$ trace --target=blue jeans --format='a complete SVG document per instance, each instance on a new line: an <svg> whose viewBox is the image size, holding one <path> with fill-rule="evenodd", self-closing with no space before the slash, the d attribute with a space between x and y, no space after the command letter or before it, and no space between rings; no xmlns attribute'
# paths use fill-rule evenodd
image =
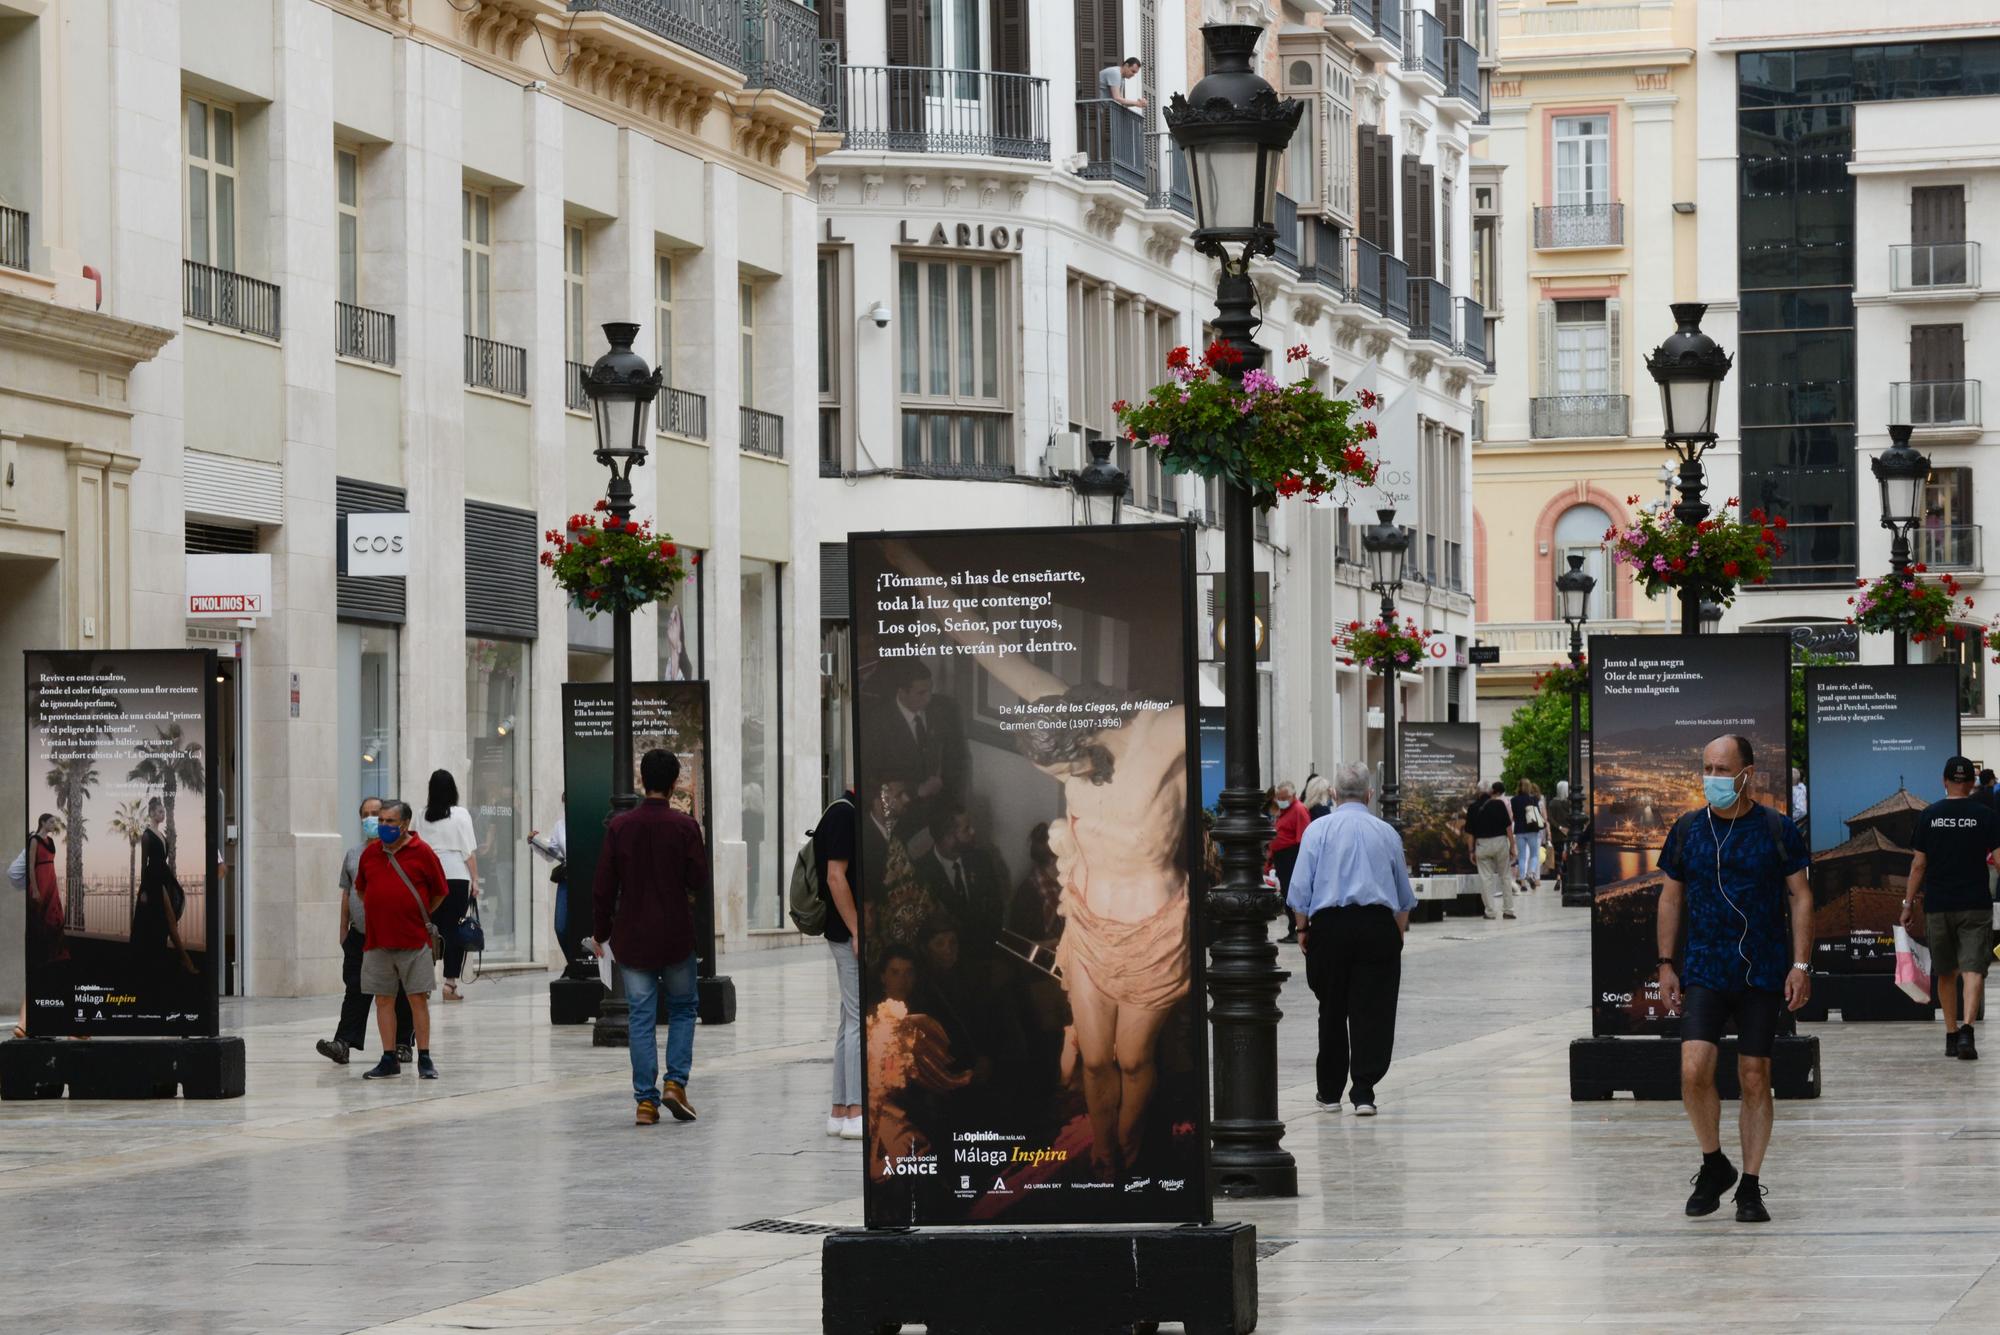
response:
<svg viewBox="0 0 2000 1335"><path fill-rule="evenodd" d="M656 1040L659 995L664 991L668 1017L668 1032L665 1049L667 1081L685 1086L689 1079L698 1009L697 960L692 952L684 961L658 969L642 969L619 963L620 977L630 1005L628 1028L635 1100L660 1102L659 1061Z"/></svg>
<svg viewBox="0 0 2000 1335"><path fill-rule="evenodd" d="M1517 873L1520 879L1536 885L1541 879L1540 853L1543 831L1535 831L1516 834L1518 861Z"/></svg>

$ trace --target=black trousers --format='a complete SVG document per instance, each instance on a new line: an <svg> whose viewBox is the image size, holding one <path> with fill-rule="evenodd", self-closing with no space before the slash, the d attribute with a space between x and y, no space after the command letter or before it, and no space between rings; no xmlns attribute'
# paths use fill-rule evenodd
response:
<svg viewBox="0 0 2000 1335"><path fill-rule="evenodd" d="M335 1040L355 1049L365 1050L371 1046L370 1037L375 1032L372 1021L373 998L360 990L359 982L365 938L361 932L350 930L343 941L343 981L345 989ZM399 986L394 1005L398 1046L414 1045L414 1025L409 999Z"/></svg>
<svg viewBox="0 0 2000 1335"><path fill-rule="evenodd" d="M1393 1048L1401 969L1402 935L1391 910L1378 906L1324 908L1312 916L1306 958L1308 983L1319 1002L1318 1096L1326 1102L1338 1101L1351 1076L1352 1102L1373 1103L1376 1085L1389 1069Z"/></svg>
<svg viewBox="0 0 2000 1335"><path fill-rule="evenodd" d="M444 946L443 967L445 980L455 983L460 979L466 950L456 939L455 926L466 917L470 906L470 881L453 879L447 880L448 894L433 914L433 921L442 935Z"/></svg>

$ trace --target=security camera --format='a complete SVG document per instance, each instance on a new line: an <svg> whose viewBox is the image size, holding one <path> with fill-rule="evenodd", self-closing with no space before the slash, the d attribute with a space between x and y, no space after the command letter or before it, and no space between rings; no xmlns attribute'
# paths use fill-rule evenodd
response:
<svg viewBox="0 0 2000 1335"><path fill-rule="evenodd" d="M891 312L884 302L876 301L867 312L867 318L873 321L878 329L886 329L891 321Z"/></svg>

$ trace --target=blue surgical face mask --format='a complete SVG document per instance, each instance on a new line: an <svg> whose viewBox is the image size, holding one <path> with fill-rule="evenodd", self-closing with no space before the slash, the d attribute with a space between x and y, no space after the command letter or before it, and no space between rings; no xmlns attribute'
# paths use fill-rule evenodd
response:
<svg viewBox="0 0 2000 1335"><path fill-rule="evenodd" d="M370 815L362 818L362 827L365 839L373 839L377 837L380 822L378 816Z"/></svg>
<svg viewBox="0 0 2000 1335"><path fill-rule="evenodd" d="M378 822L376 836L385 848L394 846L400 839L402 835L402 830L400 826L382 822Z"/></svg>
<svg viewBox="0 0 2000 1335"><path fill-rule="evenodd" d="M1718 809L1724 809L1734 804L1739 795L1739 782L1742 775L1733 776L1704 775L1702 780L1705 797L1709 805Z"/></svg>

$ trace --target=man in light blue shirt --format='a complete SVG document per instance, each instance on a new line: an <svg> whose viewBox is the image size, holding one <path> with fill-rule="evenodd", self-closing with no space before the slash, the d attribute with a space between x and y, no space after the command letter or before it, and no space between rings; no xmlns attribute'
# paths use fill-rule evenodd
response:
<svg viewBox="0 0 2000 1335"><path fill-rule="evenodd" d="M1366 766L1345 763L1334 771L1335 810L1308 826L1293 872L1286 902L1301 924L1298 935L1306 958L1308 983L1319 1002L1318 1103L1336 1113L1351 1075L1351 1099L1357 1116L1376 1115L1376 1085L1390 1067L1404 938L1416 900L1408 874L1401 835L1368 810L1372 780Z"/></svg>

